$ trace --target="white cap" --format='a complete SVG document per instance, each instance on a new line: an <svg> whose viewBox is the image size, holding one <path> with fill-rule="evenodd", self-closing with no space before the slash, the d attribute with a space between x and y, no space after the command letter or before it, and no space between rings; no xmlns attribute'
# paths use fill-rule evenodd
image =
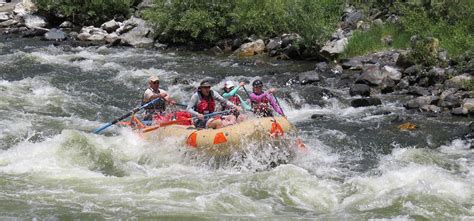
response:
<svg viewBox="0 0 474 221"><path fill-rule="evenodd" d="M148 81L151 82L159 81L159 77L155 75L153 75L149 77Z"/></svg>
<svg viewBox="0 0 474 221"><path fill-rule="evenodd" d="M230 88L235 86L233 82L229 80L225 82L224 87L230 89Z"/></svg>

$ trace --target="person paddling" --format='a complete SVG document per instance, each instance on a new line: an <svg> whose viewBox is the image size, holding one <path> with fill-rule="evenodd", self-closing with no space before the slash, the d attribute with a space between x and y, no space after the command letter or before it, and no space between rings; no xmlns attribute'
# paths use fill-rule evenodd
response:
<svg viewBox="0 0 474 221"><path fill-rule="evenodd" d="M216 101L225 103L227 105L240 111L240 108L231 102L226 100L220 95L215 91L211 89L211 85L209 81L205 80L201 82L197 92L193 94L189 102L186 110L194 116L198 118L195 122L195 126L198 128L220 128L229 124L235 123L235 118L233 115L225 116L220 116L206 120L204 115L209 114L215 112L216 106Z"/></svg>
<svg viewBox="0 0 474 221"><path fill-rule="evenodd" d="M240 82L240 83L236 88L233 82L229 80L225 82L223 90L225 92L221 95L227 100L228 100L234 104L234 105L242 107L243 109L247 111L251 111L252 110L250 105L243 99L237 93L240 88L244 87L245 83L246 82ZM234 111L233 114L237 117L237 121L241 122L242 121L246 119L246 115L240 114L240 112ZM228 106L223 103L221 105L223 111L231 109L232 108Z"/></svg>
<svg viewBox="0 0 474 221"><path fill-rule="evenodd" d="M250 98L252 103L252 109L254 113L258 116L263 117L273 117L273 113L271 107L270 109L270 105L273 109L275 111L282 116L284 116L284 115L281 109L277 104L272 94L276 92L276 88L272 88L270 89L266 92L263 91L263 82L260 80L255 80L252 84L253 88L253 92L250 94Z"/></svg>
<svg viewBox="0 0 474 221"><path fill-rule="evenodd" d="M169 95L165 90L159 88L159 85L160 81L158 76L154 75L153 75L149 77L148 82L149 86L145 91L143 95L142 101L142 105L160 97L161 99L153 105L149 107L145 108L145 115L144 120L152 120L154 115L159 114L163 114L163 113L166 109L166 103L174 104L176 103Z"/></svg>

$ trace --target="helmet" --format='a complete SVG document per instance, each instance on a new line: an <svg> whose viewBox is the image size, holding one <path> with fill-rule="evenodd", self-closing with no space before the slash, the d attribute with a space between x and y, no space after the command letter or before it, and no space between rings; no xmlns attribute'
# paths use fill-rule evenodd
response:
<svg viewBox="0 0 474 221"><path fill-rule="evenodd" d="M260 80L255 80L254 82L253 80L252 86L255 87L259 87L263 86L263 82Z"/></svg>
<svg viewBox="0 0 474 221"><path fill-rule="evenodd" d="M224 85L224 89L225 88L229 89L235 86L233 82L229 80L230 81L226 81Z"/></svg>

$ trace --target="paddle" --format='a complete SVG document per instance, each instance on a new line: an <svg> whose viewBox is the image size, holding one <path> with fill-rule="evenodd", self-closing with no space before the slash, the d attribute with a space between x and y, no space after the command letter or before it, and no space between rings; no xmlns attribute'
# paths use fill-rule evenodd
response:
<svg viewBox="0 0 474 221"><path fill-rule="evenodd" d="M99 128L94 131L93 133L97 134L101 131L109 127L110 126L115 124L137 112L140 111L140 110L155 104L157 102L163 98L157 98L143 105L132 110L126 114L114 120Z"/></svg>
<svg viewBox="0 0 474 221"><path fill-rule="evenodd" d="M287 116L285 115L283 109L278 100L276 96L273 94L273 98L274 97L277 104L282 112L284 118L285 117Z"/></svg>

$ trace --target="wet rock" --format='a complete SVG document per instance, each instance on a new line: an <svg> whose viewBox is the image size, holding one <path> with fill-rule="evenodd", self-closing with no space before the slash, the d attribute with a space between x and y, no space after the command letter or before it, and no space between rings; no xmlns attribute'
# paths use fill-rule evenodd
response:
<svg viewBox="0 0 474 221"><path fill-rule="evenodd" d="M47 23L46 23L45 19L39 16L34 15L30 15L28 14L23 16L25 26L29 28L41 28L45 27Z"/></svg>
<svg viewBox="0 0 474 221"><path fill-rule="evenodd" d="M393 67L387 65L383 67L382 66L381 72L382 70L382 75L384 75L391 79L395 81L400 81L402 77L402 73L400 71Z"/></svg>
<svg viewBox="0 0 474 221"><path fill-rule="evenodd" d="M124 26L133 26L133 28L127 32L119 36L121 43L125 45L129 45L135 47L149 47L153 46L154 41L153 36L153 29L147 24L145 20L133 17L128 20L124 22Z"/></svg>
<svg viewBox="0 0 474 221"><path fill-rule="evenodd" d="M312 84L320 81L320 78L317 72L315 71L306 71L308 72L303 72L299 74L298 74L297 78L299 81L301 85L303 85Z"/></svg>
<svg viewBox="0 0 474 221"><path fill-rule="evenodd" d="M110 20L110 21L103 23L100 28L101 28L109 33L111 33L118 29L120 27L120 23L114 20Z"/></svg>
<svg viewBox="0 0 474 221"><path fill-rule="evenodd" d="M274 38L270 39L267 45L266 46L266 50L269 51L275 50L281 48L282 43L282 39L279 37Z"/></svg>
<svg viewBox="0 0 474 221"><path fill-rule="evenodd" d="M361 11L357 11L356 10L348 12L343 16L343 22L341 26L341 28L345 30L348 29L353 29L357 28L357 24L358 22L363 20L364 19L364 15Z"/></svg>
<svg viewBox="0 0 474 221"><path fill-rule="evenodd" d="M9 13L7 12L0 12L0 22L2 22L6 21L10 19Z"/></svg>
<svg viewBox="0 0 474 221"><path fill-rule="evenodd" d="M322 114L313 114L312 116L311 114L311 119L320 119L326 117Z"/></svg>
<svg viewBox="0 0 474 221"><path fill-rule="evenodd" d="M381 92L382 93L384 94L393 92L394 90L395 85L395 81L389 78L384 78L380 86Z"/></svg>
<svg viewBox="0 0 474 221"><path fill-rule="evenodd" d="M419 67L417 65L413 65L409 67L404 70L403 73L407 75L417 75L415 74L419 73Z"/></svg>
<svg viewBox="0 0 474 221"><path fill-rule="evenodd" d="M361 59L356 58L353 58L349 59L343 60L341 64L344 69L358 70L362 70L363 68L363 64Z"/></svg>
<svg viewBox="0 0 474 221"><path fill-rule="evenodd" d="M317 86L312 85L304 86L304 90L300 91L300 95L305 101L307 103L311 105L315 105L322 106L325 104L325 98L335 97L334 96L334 94L328 90Z"/></svg>
<svg viewBox="0 0 474 221"><path fill-rule="evenodd" d="M44 29L29 29L22 32L22 37L26 38L39 36L43 36L48 30Z"/></svg>
<svg viewBox="0 0 474 221"><path fill-rule="evenodd" d="M407 68L413 66L414 64L408 57L408 53L405 51L400 53L397 60L396 61L396 66L398 66L402 68Z"/></svg>
<svg viewBox="0 0 474 221"><path fill-rule="evenodd" d="M439 102L438 103L439 106L442 107L451 109L457 107L461 106L462 96L461 98L460 94L455 94L456 91L451 89L452 90L448 90L441 93Z"/></svg>
<svg viewBox="0 0 474 221"><path fill-rule="evenodd" d="M380 85L385 77L380 69L378 65L365 65L361 75L360 76L356 81L356 83L362 83L377 86L375 85Z"/></svg>
<svg viewBox="0 0 474 221"><path fill-rule="evenodd" d="M426 96L431 94L429 92L427 88L417 86L413 86L409 88L407 92L408 95L421 96Z"/></svg>
<svg viewBox="0 0 474 221"><path fill-rule="evenodd" d="M241 47L232 54L239 57L245 57L254 56L254 55L263 53L265 49L265 45L262 39L258 39L257 41L246 43L240 46Z"/></svg>
<svg viewBox="0 0 474 221"><path fill-rule="evenodd" d="M360 95L361 96L370 96L370 87L368 85L364 84L355 84L353 85L352 85L349 91L349 94L352 96Z"/></svg>
<svg viewBox="0 0 474 221"><path fill-rule="evenodd" d="M474 98L467 98L463 100L462 108L466 109L466 110L468 114L474 114Z"/></svg>
<svg viewBox="0 0 474 221"><path fill-rule="evenodd" d="M406 109L418 109L425 105L430 105L435 103L438 99L438 97L434 96L421 96L410 100L404 105Z"/></svg>
<svg viewBox="0 0 474 221"><path fill-rule="evenodd" d="M66 21L62 22L59 26L59 28L73 28L74 26L72 22L68 21Z"/></svg>
<svg viewBox="0 0 474 221"><path fill-rule="evenodd" d="M44 39L54 41L62 41L66 39L66 34L64 32L54 28L44 34Z"/></svg>
<svg viewBox="0 0 474 221"><path fill-rule="evenodd" d="M107 36L107 32L99 28L96 28L92 26L85 26L87 27L83 27L77 37L79 39L83 41L100 41L104 40L105 36Z"/></svg>
<svg viewBox="0 0 474 221"><path fill-rule="evenodd" d="M323 73L329 71L330 67L329 66L326 62L320 62L316 64L315 71L317 71L319 73Z"/></svg>
<svg viewBox="0 0 474 221"><path fill-rule="evenodd" d="M473 76L469 74L463 74L461 75L455 76L445 81L444 85L449 88L468 89L469 84L473 84L472 81L474 81L474 76Z"/></svg>
<svg viewBox="0 0 474 221"><path fill-rule="evenodd" d="M326 42L325 44L320 51L322 53L326 53L330 55L338 54L342 53L345 49L348 43L348 39L346 38L342 38L344 39L340 39Z"/></svg>
<svg viewBox="0 0 474 221"><path fill-rule="evenodd" d="M378 98L368 97L370 98L363 98L355 99L351 101L351 106L353 107L357 107L374 106L381 105L382 103L380 99Z"/></svg>
<svg viewBox="0 0 474 221"><path fill-rule="evenodd" d="M220 55L224 53L224 52L219 46L215 46L213 47L209 50L212 54L216 55Z"/></svg>
<svg viewBox="0 0 474 221"><path fill-rule="evenodd" d="M281 48L285 48L297 42L302 40L302 37L299 35L295 33L292 33L288 34L283 34L281 37L282 42L281 43Z"/></svg>
<svg viewBox="0 0 474 221"><path fill-rule="evenodd" d="M111 33L107 35L104 38L107 43L114 45L118 44L120 42L119 35L118 37L117 33Z"/></svg>
<svg viewBox="0 0 474 221"><path fill-rule="evenodd" d="M428 112L437 113L441 112L441 108L435 105L424 105L419 108L423 111Z"/></svg>
<svg viewBox="0 0 474 221"><path fill-rule="evenodd" d="M408 80L405 78L403 78L399 81L401 82L398 82L395 88L396 90L400 90L407 89L409 86L410 85Z"/></svg>
<svg viewBox="0 0 474 221"><path fill-rule="evenodd" d="M12 20L8 20L6 21L0 22L0 27L11 27L19 23L18 22L18 21L11 19Z"/></svg>
<svg viewBox="0 0 474 221"><path fill-rule="evenodd" d="M466 116L468 115L468 111L465 108L461 107L456 107L458 108L453 108L451 112L452 115L461 116Z"/></svg>

